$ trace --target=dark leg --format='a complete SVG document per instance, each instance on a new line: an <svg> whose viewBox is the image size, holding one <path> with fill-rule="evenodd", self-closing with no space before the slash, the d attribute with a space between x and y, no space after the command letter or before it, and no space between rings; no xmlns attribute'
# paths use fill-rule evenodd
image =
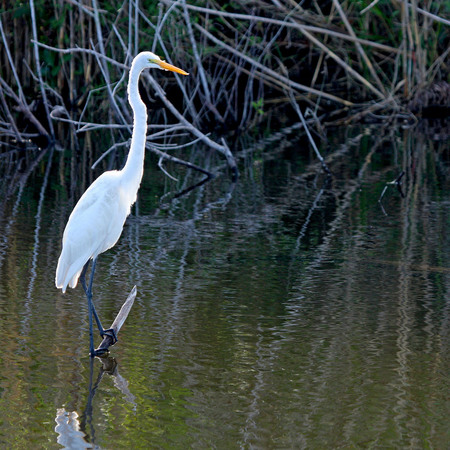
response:
<svg viewBox="0 0 450 450"><path fill-rule="evenodd" d="M88 307L89 327L89 333L90 351L90 355L92 358L95 354L93 336L93 318L92 320L93 312L93 306L92 301L88 296Z"/></svg>
<svg viewBox="0 0 450 450"><path fill-rule="evenodd" d="M86 284L86 272L87 272L90 260L86 263L80 275L80 282L82 285L86 295L88 303L89 324L90 330L90 352L91 356L95 356L95 352L93 342L93 324L92 317L94 317L101 337L107 335L111 337L114 342L110 345L114 345L117 341L117 337L115 331L112 329L104 330L97 313L94 304L92 300L92 292L93 282L96 264L96 257L93 260L90 276L89 283L88 287Z"/></svg>
<svg viewBox="0 0 450 450"><path fill-rule="evenodd" d="M98 327L100 334L101 338L105 335L107 335L111 337L113 341L113 345L118 341L115 331L113 329L109 329L105 330L101 324L100 320L95 309L95 307L92 301L92 289L94 273L96 265L96 258L93 259L93 260L90 279L88 290L90 294L91 299L92 311Z"/></svg>
<svg viewBox="0 0 450 450"><path fill-rule="evenodd" d="M94 260L91 272L89 287L86 286L86 281L85 277L89 266L90 260L88 260L84 266L82 272L80 276L80 281L86 294L88 306L89 331L90 347L90 354L92 358L95 354L93 339L93 314L96 319L97 325L101 331L103 329L96 313L96 311L94 315L95 308L92 301L92 291L93 275L95 268L95 260Z"/></svg>
<svg viewBox="0 0 450 450"><path fill-rule="evenodd" d="M90 260L84 265L82 272L80 276L80 282L85 292L86 296L88 300L88 304L90 303L92 310L91 315L92 313L94 317L101 336L103 335L104 331L103 327L96 311L95 306L92 301L92 292L93 280L95 271L96 263L96 257L93 261L92 266L89 283L89 286L86 285L86 279L85 279L89 264Z"/></svg>

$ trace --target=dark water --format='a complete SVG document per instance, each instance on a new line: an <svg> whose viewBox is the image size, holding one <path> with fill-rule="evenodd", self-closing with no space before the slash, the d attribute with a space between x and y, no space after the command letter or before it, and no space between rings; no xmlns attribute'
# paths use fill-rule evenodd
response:
<svg viewBox="0 0 450 450"><path fill-rule="evenodd" d="M137 285L138 297L108 360L89 360L87 306L80 287L63 295L54 286L54 276L64 224L75 202L92 179L116 161L104 162L98 171L82 170L96 159L89 145L76 157L69 152L11 152L1 155L2 197L0 205L0 324L3 346L0 355L0 447L5 448L239 448L449 448L450 436L449 379L450 253L450 162L448 144L412 130L356 129L328 136L328 145L321 148L335 176L328 180L295 133L248 145L237 184L223 175L181 196L176 195L202 179L175 166L168 169L180 179L175 183L154 168L157 163L149 157L139 200L117 246L100 257L93 296L105 325L111 323L132 287ZM391 182L404 170L401 194ZM377 200L388 185L381 204Z"/></svg>

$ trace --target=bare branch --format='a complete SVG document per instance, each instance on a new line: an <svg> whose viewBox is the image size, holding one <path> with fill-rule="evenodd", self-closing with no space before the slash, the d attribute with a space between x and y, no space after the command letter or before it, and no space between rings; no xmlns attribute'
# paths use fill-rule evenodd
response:
<svg viewBox="0 0 450 450"><path fill-rule="evenodd" d="M121 308L114 321L110 328L110 329L114 330L116 336L117 336L126 319L127 318L136 298L137 290L136 286L134 286ZM99 346L96 350L100 355L107 352L110 346L114 344L113 338L109 335L105 334L103 340Z"/></svg>

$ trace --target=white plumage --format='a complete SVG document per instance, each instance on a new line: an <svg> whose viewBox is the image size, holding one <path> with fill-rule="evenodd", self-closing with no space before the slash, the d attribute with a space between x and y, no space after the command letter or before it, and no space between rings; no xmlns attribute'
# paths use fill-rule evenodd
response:
<svg viewBox="0 0 450 450"><path fill-rule="evenodd" d="M125 220L129 213L133 202L129 201L121 182L121 173L117 171L111 171L103 174L88 188L75 207L70 216L63 235L63 248L58 263L56 274L56 287L65 292L67 287L75 288L82 270L87 261L94 258L115 245L121 234Z"/></svg>
<svg viewBox="0 0 450 450"><path fill-rule="evenodd" d="M147 120L146 108L139 95L138 84L140 74L144 68L156 68L168 70L187 75L184 71L163 61L157 56L150 52L141 52L133 61L129 77L128 96L134 115L134 124L130 150L125 166L122 170L105 172L87 189L76 205L71 214L65 229L62 242L63 246L57 267L55 281L56 287L65 292L68 286L75 288L84 266L90 259L94 259L101 253L114 246L121 234L125 221L136 198L143 173Z"/></svg>

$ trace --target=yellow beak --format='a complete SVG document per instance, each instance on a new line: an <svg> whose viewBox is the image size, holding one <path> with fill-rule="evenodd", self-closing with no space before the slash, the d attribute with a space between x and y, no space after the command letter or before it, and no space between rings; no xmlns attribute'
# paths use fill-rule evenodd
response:
<svg viewBox="0 0 450 450"><path fill-rule="evenodd" d="M153 62L154 62L160 66L160 68L166 70L171 71L184 75L188 75L190 74L181 69L164 61L158 60L153 60Z"/></svg>

